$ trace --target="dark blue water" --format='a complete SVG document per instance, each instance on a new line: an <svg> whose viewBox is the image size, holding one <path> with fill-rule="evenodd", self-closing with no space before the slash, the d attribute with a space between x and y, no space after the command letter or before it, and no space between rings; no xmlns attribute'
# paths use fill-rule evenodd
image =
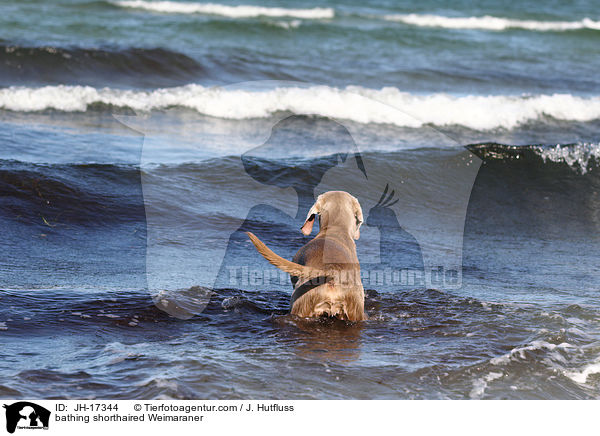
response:
<svg viewBox="0 0 600 436"><path fill-rule="evenodd" d="M265 398L300 399L383 398L506 398L517 399L598 398L600 377L600 179L598 175L600 152L600 17L592 1L540 5L536 2L418 3L380 1L303 3L280 1L234 3L68 1L0 3L0 328L0 396L10 398ZM291 283L255 251L243 231L252 231L279 254L290 259L307 240L299 230L317 193L343 188L360 199L365 219L357 245L370 320L355 325L329 320L303 320L288 315Z"/></svg>

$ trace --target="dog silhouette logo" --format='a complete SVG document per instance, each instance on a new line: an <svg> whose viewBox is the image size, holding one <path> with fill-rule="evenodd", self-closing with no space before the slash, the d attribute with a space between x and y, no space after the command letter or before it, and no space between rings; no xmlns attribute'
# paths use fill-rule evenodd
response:
<svg viewBox="0 0 600 436"><path fill-rule="evenodd" d="M330 191L345 191L356 197L365 213L365 225L361 229L361 249L358 253L363 283L373 289L411 290L418 286L447 290L462 286L463 236L471 191L482 161L466 149L456 152L460 144L440 131L429 128L426 143L415 143L409 131L371 131L369 125L329 115L328 102L322 98L315 106L301 106L296 110L280 109L242 129L233 118L225 124L193 120L177 126L177 131L165 131L162 126L167 113L131 116L115 115L115 119L144 136L140 157L142 193L146 217L146 286L158 308L177 318L188 319L202 312L216 289L267 286L278 289L288 281L264 263L257 263L245 232L250 231L271 240L269 247L285 259L292 259L296 248L306 243L299 229L319 194ZM357 108L376 111L393 124L422 128L426 124L397 108L357 93L352 96ZM311 85L297 82L264 81L243 83L217 88L213 92L281 92L284 88L291 92ZM404 153L413 146L429 148L430 143L451 151L427 156L427 167L438 170L425 171ZM177 166L157 162L169 155ZM174 183L172 177L176 172L180 181Z"/></svg>
<svg viewBox="0 0 600 436"><path fill-rule="evenodd" d="M51 412L45 408L34 403L22 401L8 405L4 405L6 416L6 428L9 433L14 433L17 428L22 429L48 429Z"/></svg>

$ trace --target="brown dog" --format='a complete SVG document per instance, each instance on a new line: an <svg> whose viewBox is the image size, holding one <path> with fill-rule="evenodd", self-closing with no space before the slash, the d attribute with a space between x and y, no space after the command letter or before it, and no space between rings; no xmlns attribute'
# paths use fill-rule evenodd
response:
<svg viewBox="0 0 600 436"><path fill-rule="evenodd" d="M364 291L360 277L360 269L354 240L359 239L360 233L359 229L363 221L362 209L357 199L345 191L329 191L319 196L307 215L307 219L301 229L305 235L310 235L317 214L320 228L317 236L301 248L290 262L273 252L252 233L247 233L259 253L275 266L290 274L294 288L291 303L291 313L301 317L311 317L328 316L351 321L361 321L367 319L364 309Z"/></svg>

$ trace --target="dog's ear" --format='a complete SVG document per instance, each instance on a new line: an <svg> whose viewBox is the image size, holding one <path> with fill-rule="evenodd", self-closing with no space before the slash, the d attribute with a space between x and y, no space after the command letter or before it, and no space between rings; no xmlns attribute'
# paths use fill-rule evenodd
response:
<svg viewBox="0 0 600 436"><path fill-rule="evenodd" d="M353 237L357 241L360 237L360 226L362 225L363 221L363 216L362 209L358 201L354 196L353 198L353 209L355 220L355 229Z"/></svg>
<svg viewBox="0 0 600 436"><path fill-rule="evenodd" d="M312 231L314 222L317 216L320 212L320 202L318 198L315 203L308 212L307 217L305 222L301 228L302 233L306 236L310 235Z"/></svg>

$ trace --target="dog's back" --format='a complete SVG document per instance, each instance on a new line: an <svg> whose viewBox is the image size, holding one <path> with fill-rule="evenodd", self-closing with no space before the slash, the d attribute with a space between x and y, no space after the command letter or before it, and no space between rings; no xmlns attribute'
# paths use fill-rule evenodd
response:
<svg viewBox="0 0 600 436"><path fill-rule="evenodd" d="M356 198L343 191L331 191L319 196L309 213L301 231L306 235L310 234L316 217L319 216L320 230L316 237L301 248L291 261L282 258L273 252L252 233L247 233L259 252L272 264L290 274L294 289L291 301L291 313L303 317L312 317L329 316L351 321L360 321L366 319L364 311L364 291L360 277L360 269L354 240L359 238L359 229L362 222L362 211Z"/></svg>
<svg viewBox="0 0 600 436"><path fill-rule="evenodd" d="M346 320L364 320L364 292L360 278L360 268L355 255L345 244L341 244L333 238L317 237L299 249L292 262L331 272L329 277L321 276L305 281L301 281L295 276L291 276L294 291L291 301L291 313L301 317L310 317L331 316ZM354 241L346 241L353 245Z"/></svg>

